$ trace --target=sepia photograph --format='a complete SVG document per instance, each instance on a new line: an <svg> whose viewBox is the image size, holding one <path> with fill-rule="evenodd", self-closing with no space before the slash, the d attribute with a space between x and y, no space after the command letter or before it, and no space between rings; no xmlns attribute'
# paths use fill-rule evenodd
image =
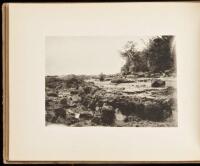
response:
<svg viewBox="0 0 200 166"><path fill-rule="evenodd" d="M128 2L86 3L4 3L2 7L3 47L3 136L3 159L5 164L108 164L189 163L200 163L200 95L199 90L200 86L200 49L199 45L200 41L199 35L200 23L200 3L177 2Z"/></svg>
<svg viewBox="0 0 200 166"><path fill-rule="evenodd" d="M87 127L91 126L116 127L178 127L177 123L178 119L177 115L176 80L176 59L175 36L171 35L155 36L132 36L128 37L124 36L47 36L45 39L45 104L45 121L46 126L53 125L62 125L74 127Z"/></svg>

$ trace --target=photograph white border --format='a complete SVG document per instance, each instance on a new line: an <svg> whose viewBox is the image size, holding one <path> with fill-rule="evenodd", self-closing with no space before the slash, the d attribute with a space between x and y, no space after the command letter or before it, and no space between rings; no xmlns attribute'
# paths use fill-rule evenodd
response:
<svg viewBox="0 0 200 166"><path fill-rule="evenodd" d="M200 3L109 3L95 4L97 3L73 4L11 4L9 7L9 115L9 160L14 161L145 161L191 161L200 159L199 131L200 123L199 119L200 115L199 108L200 108L198 88L199 88L199 65L200 59L199 54L200 50L199 45L200 7ZM127 127L123 128L95 127L90 127L78 128L58 126L49 128L45 127L45 83L45 36L103 36L168 35L172 35L176 36L177 73L178 103L178 128L139 128Z"/></svg>

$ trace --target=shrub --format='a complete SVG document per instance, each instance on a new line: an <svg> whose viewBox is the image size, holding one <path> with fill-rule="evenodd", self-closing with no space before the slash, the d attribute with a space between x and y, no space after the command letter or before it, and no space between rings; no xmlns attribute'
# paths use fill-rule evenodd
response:
<svg viewBox="0 0 200 166"><path fill-rule="evenodd" d="M102 72L99 76L99 80L102 81L106 80L105 79L105 76Z"/></svg>
<svg viewBox="0 0 200 166"><path fill-rule="evenodd" d="M78 88L80 84L83 84L84 82L83 78L79 77L75 75L69 75L69 76L65 78L65 84L66 88L73 88L71 87L75 88Z"/></svg>

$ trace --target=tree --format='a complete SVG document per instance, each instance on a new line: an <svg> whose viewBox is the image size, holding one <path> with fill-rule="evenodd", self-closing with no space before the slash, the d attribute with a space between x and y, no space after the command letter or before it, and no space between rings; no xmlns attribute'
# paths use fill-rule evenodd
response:
<svg viewBox="0 0 200 166"><path fill-rule="evenodd" d="M150 39L149 43L146 48L141 51L138 51L135 46L137 45L134 42L130 41L127 42L124 48L120 53L123 58L125 58L126 62L124 66L121 69L122 74L129 74L135 72L143 72L147 71L152 72L163 72L166 70L173 70L174 72L175 66L175 51L174 47L171 46L174 38L173 36L158 36L151 39Z"/></svg>
<svg viewBox="0 0 200 166"><path fill-rule="evenodd" d="M174 57L176 56L172 54L171 48L171 44L173 40L173 36L159 36L155 38L151 40L150 39L149 45L145 52L146 52L147 58L148 56L147 60L149 64L149 71L154 72L162 72L166 70L171 69L175 66L174 61Z"/></svg>
<svg viewBox="0 0 200 166"><path fill-rule="evenodd" d="M128 41L124 48L120 53L123 58L125 58L126 62L124 66L123 66L121 70L122 70L123 73L128 74L135 72L144 71L146 71L147 70L146 65L145 58L142 56L144 56L143 52L138 51L135 46L135 43L131 41Z"/></svg>

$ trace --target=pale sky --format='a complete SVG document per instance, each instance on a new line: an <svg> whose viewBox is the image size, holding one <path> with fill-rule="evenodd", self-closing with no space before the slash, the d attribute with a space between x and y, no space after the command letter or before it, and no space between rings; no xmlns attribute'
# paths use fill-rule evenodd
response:
<svg viewBox="0 0 200 166"><path fill-rule="evenodd" d="M107 74L112 74L119 73L121 68L126 61L120 56L119 51L123 49L127 41L133 41L137 43L138 50L146 46L145 45L144 41L147 42L150 37L103 37L99 36L95 37L76 37L54 36L46 37L45 45L46 63L46 75L55 75L78 74L87 74L85 75L94 74L98 74L102 73Z"/></svg>

